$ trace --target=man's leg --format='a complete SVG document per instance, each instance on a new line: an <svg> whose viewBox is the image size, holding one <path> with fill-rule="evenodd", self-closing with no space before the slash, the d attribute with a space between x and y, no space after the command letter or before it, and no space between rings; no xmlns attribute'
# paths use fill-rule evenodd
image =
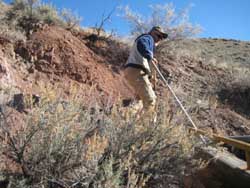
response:
<svg viewBox="0 0 250 188"><path fill-rule="evenodd" d="M142 113L141 112L143 108L143 102L138 94L137 90L138 88L138 77L141 77L140 69L138 69L127 67L129 68L126 68L124 73L125 77L128 82L128 83L134 91L138 98L139 96L139 100L135 103L130 106L130 113L128 114L132 114L136 116L137 116Z"/></svg>
<svg viewBox="0 0 250 188"><path fill-rule="evenodd" d="M149 120L153 120L156 121L156 108L155 110L156 104L156 98L157 98L152 86L151 82L149 80L148 76L146 75L144 76L143 77L144 82L143 86L140 91L140 95L143 101L143 105L144 109L143 116Z"/></svg>
<svg viewBox="0 0 250 188"><path fill-rule="evenodd" d="M146 118L152 119L155 113L156 96L148 77L144 72L138 69L128 67L125 71L125 76L129 83L131 85L135 92L143 102L143 111L139 112L141 118Z"/></svg>

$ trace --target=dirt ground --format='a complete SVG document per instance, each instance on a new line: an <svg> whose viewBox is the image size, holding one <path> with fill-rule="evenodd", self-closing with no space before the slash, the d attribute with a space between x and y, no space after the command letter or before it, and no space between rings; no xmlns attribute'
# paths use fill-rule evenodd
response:
<svg viewBox="0 0 250 188"><path fill-rule="evenodd" d="M208 57L203 59L201 55L193 55L196 51L192 49L191 43L187 46L183 45L182 48L187 51L178 53L179 52L170 53L172 49L170 44L166 42L160 46L158 53L159 62L162 62L161 68L163 72L171 72L171 82L170 84L174 89L181 100L186 107L196 123L198 127L223 136L244 135L250 135L249 108L249 85L247 84L249 76L250 76L248 72L243 72L248 68L242 68L246 66L246 62L244 61L240 64L234 67L230 66L230 61L227 66L216 55L212 58ZM221 40L221 43L228 47L233 41L229 41ZM245 78L240 76L245 73ZM242 46L238 40L238 46ZM161 91L163 87L159 87L159 91ZM206 47L200 46L201 50ZM218 40L212 44L217 44ZM237 56L242 55L238 53ZM232 43L235 45L236 42Z"/></svg>
<svg viewBox="0 0 250 188"><path fill-rule="evenodd" d="M12 47L13 58L5 53L0 54L3 59L8 62L12 62L11 66L8 65L10 70L8 72L4 71L7 63L3 64L3 60L1 63L1 75L2 80L7 78L9 73L13 81L12 85L18 87L22 92L33 93L39 92L37 88L38 83L41 82L47 83L53 85L59 85L64 92L62 95L69 93L69 85L73 83L80 87L84 87L83 91L78 92L85 92L91 88L95 88L97 92L97 101L107 97L114 101L122 98L134 96L124 79L122 71L117 68L116 72L113 71L114 67L106 66L106 60L86 46L83 40L81 41L70 32L58 27L46 27L42 30L34 33L27 42L17 42L14 46L6 41L2 41L2 52L8 49L8 45ZM20 63L23 70L21 72Z"/></svg>

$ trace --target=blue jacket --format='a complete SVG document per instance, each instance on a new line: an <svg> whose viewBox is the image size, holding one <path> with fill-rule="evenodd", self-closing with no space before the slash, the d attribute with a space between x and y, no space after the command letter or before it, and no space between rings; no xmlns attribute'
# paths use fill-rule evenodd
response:
<svg viewBox="0 0 250 188"><path fill-rule="evenodd" d="M139 36L136 40L137 44L137 48L141 55L149 61L151 61L153 59L154 55L153 55L155 50L155 46L153 37L152 36L148 34L146 34Z"/></svg>
<svg viewBox="0 0 250 188"><path fill-rule="evenodd" d="M154 55L155 45L154 40L152 36L148 34L143 34L136 39L130 53L129 57L125 66L132 66L137 68L141 68L145 73L150 74L151 72L151 70L149 62L153 59Z"/></svg>

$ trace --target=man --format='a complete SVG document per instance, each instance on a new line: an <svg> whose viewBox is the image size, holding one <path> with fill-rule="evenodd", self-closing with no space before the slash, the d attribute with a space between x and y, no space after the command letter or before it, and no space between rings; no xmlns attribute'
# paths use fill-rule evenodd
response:
<svg viewBox="0 0 250 188"><path fill-rule="evenodd" d="M158 63L154 56L155 48L160 41L167 38L168 34L163 31L161 27L156 26L151 29L149 33L140 35L135 41L130 53L129 57L125 65L125 77L134 90L137 95L142 101L143 105L144 113L149 113L148 115L152 115L155 109L156 100L156 96L151 83L150 79L152 72L152 61L156 64Z"/></svg>

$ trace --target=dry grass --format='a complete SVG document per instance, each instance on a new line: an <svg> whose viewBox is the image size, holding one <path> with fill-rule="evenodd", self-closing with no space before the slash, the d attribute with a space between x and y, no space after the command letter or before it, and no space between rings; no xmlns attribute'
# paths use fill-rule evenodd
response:
<svg viewBox="0 0 250 188"><path fill-rule="evenodd" d="M26 37L22 30L17 30L17 29L12 27L7 21L6 23L5 17L7 13L8 12L10 7L5 4L4 5L1 1L0 4L1 8L0 13L0 36L11 40L12 41L22 40L26 40Z"/></svg>
<svg viewBox="0 0 250 188"><path fill-rule="evenodd" d="M193 151L194 142L193 137L188 134L184 126L176 123L182 114L178 114L174 117L167 103L160 102L158 108L158 119L156 124L148 120L137 122L133 114L128 117L124 117L124 108L118 105L109 108L101 107L96 104L88 107L82 105L77 95L72 95L72 98L66 101L58 97L51 88L44 87L44 93L40 100L39 105L30 107L29 112L23 119L23 123L17 126L11 120L11 112L2 105L0 126L1 134L1 151L6 159L10 162L10 166L5 166L5 173L9 178L11 187L107 187L144 187L157 180L166 176L175 176L181 182L180 174L185 174L186 170L185 166L191 158ZM10 168L13 165L18 167L19 170L14 173Z"/></svg>
<svg viewBox="0 0 250 188"><path fill-rule="evenodd" d="M0 26L0 33L1 37L7 38L8 39L12 41L16 41L20 40L24 41L26 40L26 36L25 35L23 31L22 33L22 31L10 28L7 24L3 23Z"/></svg>
<svg viewBox="0 0 250 188"><path fill-rule="evenodd" d="M250 60L249 52L250 43L248 42L232 40L220 39L185 39L183 40L178 40L168 41L159 46L159 50L162 61L172 65L172 61L178 63L178 68L171 70L172 67L167 65L165 69L170 68L170 71L174 74L178 74L178 83L174 84L181 84L179 94L183 99L189 108L194 111L202 105L206 109L215 109L219 102L218 100L218 93L225 90L231 93L238 93L232 90L243 90L242 95L249 87L249 80L250 76L249 72ZM190 91L188 92L183 92L182 88ZM245 96L245 101L248 101L248 96Z"/></svg>
<svg viewBox="0 0 250 188"><path fill-rule="evenodd" d="M167 48L168 50L165 55L178 57L182 56L193 57L197 60L200 59L205 63L211 64L224 67L231 66L240 66L249 68L250 58L248 51L250 47L250 42L232 40L220 39L183 39L181 40L174 40L164 43L163 48Z"/></svg>
<svg viewBox="0 0 250 188"><path fill-rule="evenodd" d="M15 1L11 4L6 4L2 3L0 4L1 8L0 13L0 35L14 41L20 40L24 40L28 37L35 31L42 28L42 26L46 24L50 25L51 24L58 25L66 29L71 30L79 26L81 19L80 17L76 15L70 10L63 9L62 11L58 11L52 4L45 3L41 3L38 1L34 1L18 0L20 1Z"/></svg>

